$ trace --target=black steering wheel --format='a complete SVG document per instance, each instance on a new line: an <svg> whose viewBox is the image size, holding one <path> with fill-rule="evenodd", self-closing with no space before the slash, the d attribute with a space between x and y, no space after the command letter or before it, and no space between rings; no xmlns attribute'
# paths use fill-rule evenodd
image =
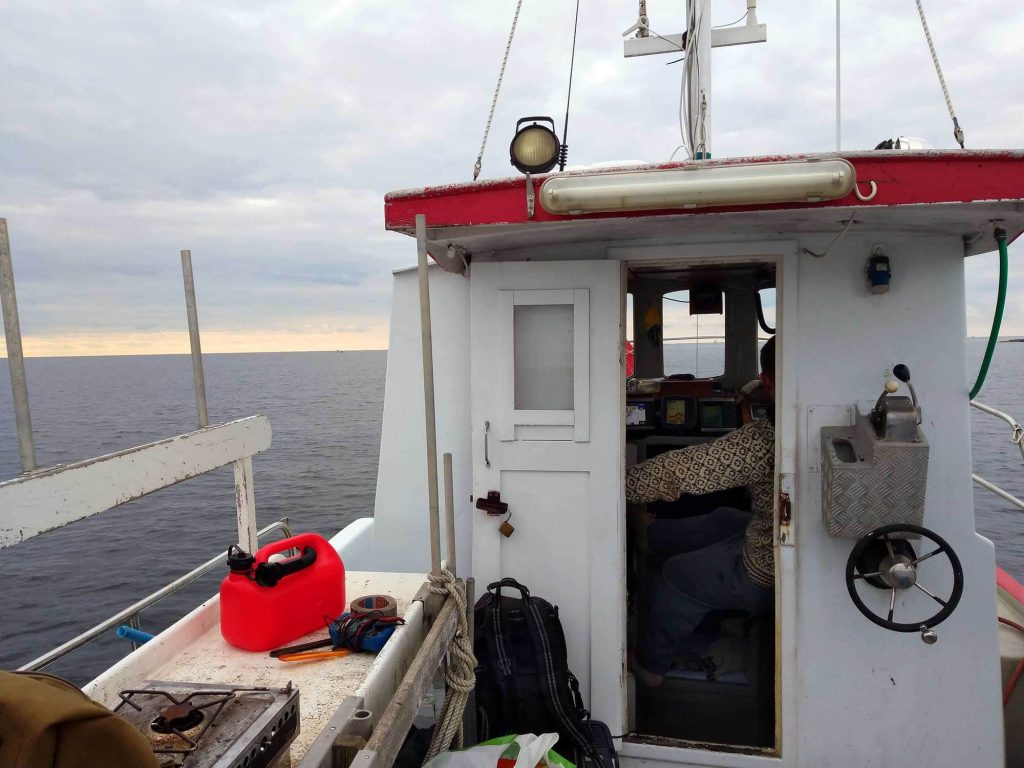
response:
<svg viewBox="0 0 1024 768"><path fill-rule="evenodd" d="M846 570L846 581L851 599L863 615L878 626L897 632L917 632L936 626L950 616L958 604L963 592L963 571L958 557L950 545L936 534L920 526L908 524L897 524L877 528L858 541L848 559ZM924 620L902 623L894 620L896 595L898 590L917 589L942 606L938 612ZM953 586L948 598L936 595L917 581L919 564L938 555L944 555L952 568ZM868 608L857 591L856 583L861 579L875 588L891 590L888 613L885 618ZM916 554L911 543L905 538L905 534L914 534L934 544L935 548L920 557Z"/></svg>

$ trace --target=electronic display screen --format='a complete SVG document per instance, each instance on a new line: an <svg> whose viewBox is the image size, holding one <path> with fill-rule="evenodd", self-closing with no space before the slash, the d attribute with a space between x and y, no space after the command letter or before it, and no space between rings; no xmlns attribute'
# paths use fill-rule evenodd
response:
<svg viewBox="0 0 1024 768"><path fill-rule="evenodd" d="M628 403L626 407L626 426L642 426L646 424L647 414L646 404L640 403Z"/></svg>
<svg viewBox="0 0 1024 768"><path fill-rule="evenodd" d="M665 402L664 411L664 418L666 426L685 426L687 414L687 403L685 399L677 398L667 398Z"/></svg>
<svg viewBox="0 0 1024 768"><path fill-rule="evenodd" d="M725 420L725 409L723 403L701 403L701 427L707 429L720 429L726 427Z"/></svg>

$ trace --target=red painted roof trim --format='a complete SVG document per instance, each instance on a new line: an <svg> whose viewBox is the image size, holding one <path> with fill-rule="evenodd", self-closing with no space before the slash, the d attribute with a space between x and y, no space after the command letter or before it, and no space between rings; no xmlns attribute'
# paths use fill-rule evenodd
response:
<svg viewBox="0 0 1024 768"><path fill-rule="evenodd" d="M626 218L672 215L842 207L885 206L991 201L1024 201L1024 151L973 150L969 151L882 151L819 155L773 156L704 161L699 164L712 166L842 157L854 165L862 195L867 193L869 180L877 183L878 193L872 201L862 202L853 193L839 200L811 203L787 203L766 205L642 211L565 216L550 215L537 203L534 218L529 218L526 211L525 176L393 192L385 196L385 224L389 230L412 231L416 214L425 214L429 228L461 227L622 217ZM563 175L597 175L620 171L638 171L688 167L699 163L685 162L571 172ZM537 192L547 175L532 178Z"/></svg>

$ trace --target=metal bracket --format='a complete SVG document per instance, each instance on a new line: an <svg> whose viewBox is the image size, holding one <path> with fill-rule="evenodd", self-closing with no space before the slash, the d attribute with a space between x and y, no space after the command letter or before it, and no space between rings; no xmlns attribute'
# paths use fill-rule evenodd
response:
<svg viewBox="0 0 1024 768"><path fill-rule="evenodd" d="M535 211L535 192L531 174L526 173L526 191L527 213L528 218L533 218Z"/></svg>
<svg viewBox="0 0 1024 768"><path fill-rule="evenodd" d="M477 498L475 506L478 509L485 511L489 515L499 516L508 513L508 504L502 501L499 491L488 491L486 499L481 498Z"/></svg>

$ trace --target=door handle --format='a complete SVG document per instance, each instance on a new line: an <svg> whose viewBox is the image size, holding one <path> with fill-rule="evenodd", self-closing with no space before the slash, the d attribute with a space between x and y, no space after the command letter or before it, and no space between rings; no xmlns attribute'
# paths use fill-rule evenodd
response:
<svg viewBox="0 0 1024 768"><path fill-rule="evenodd" d="M489 459L488 443L489 439L490 422L485 420L484 429L484 448L485 466L489 469L491 465Z"/></svg>

